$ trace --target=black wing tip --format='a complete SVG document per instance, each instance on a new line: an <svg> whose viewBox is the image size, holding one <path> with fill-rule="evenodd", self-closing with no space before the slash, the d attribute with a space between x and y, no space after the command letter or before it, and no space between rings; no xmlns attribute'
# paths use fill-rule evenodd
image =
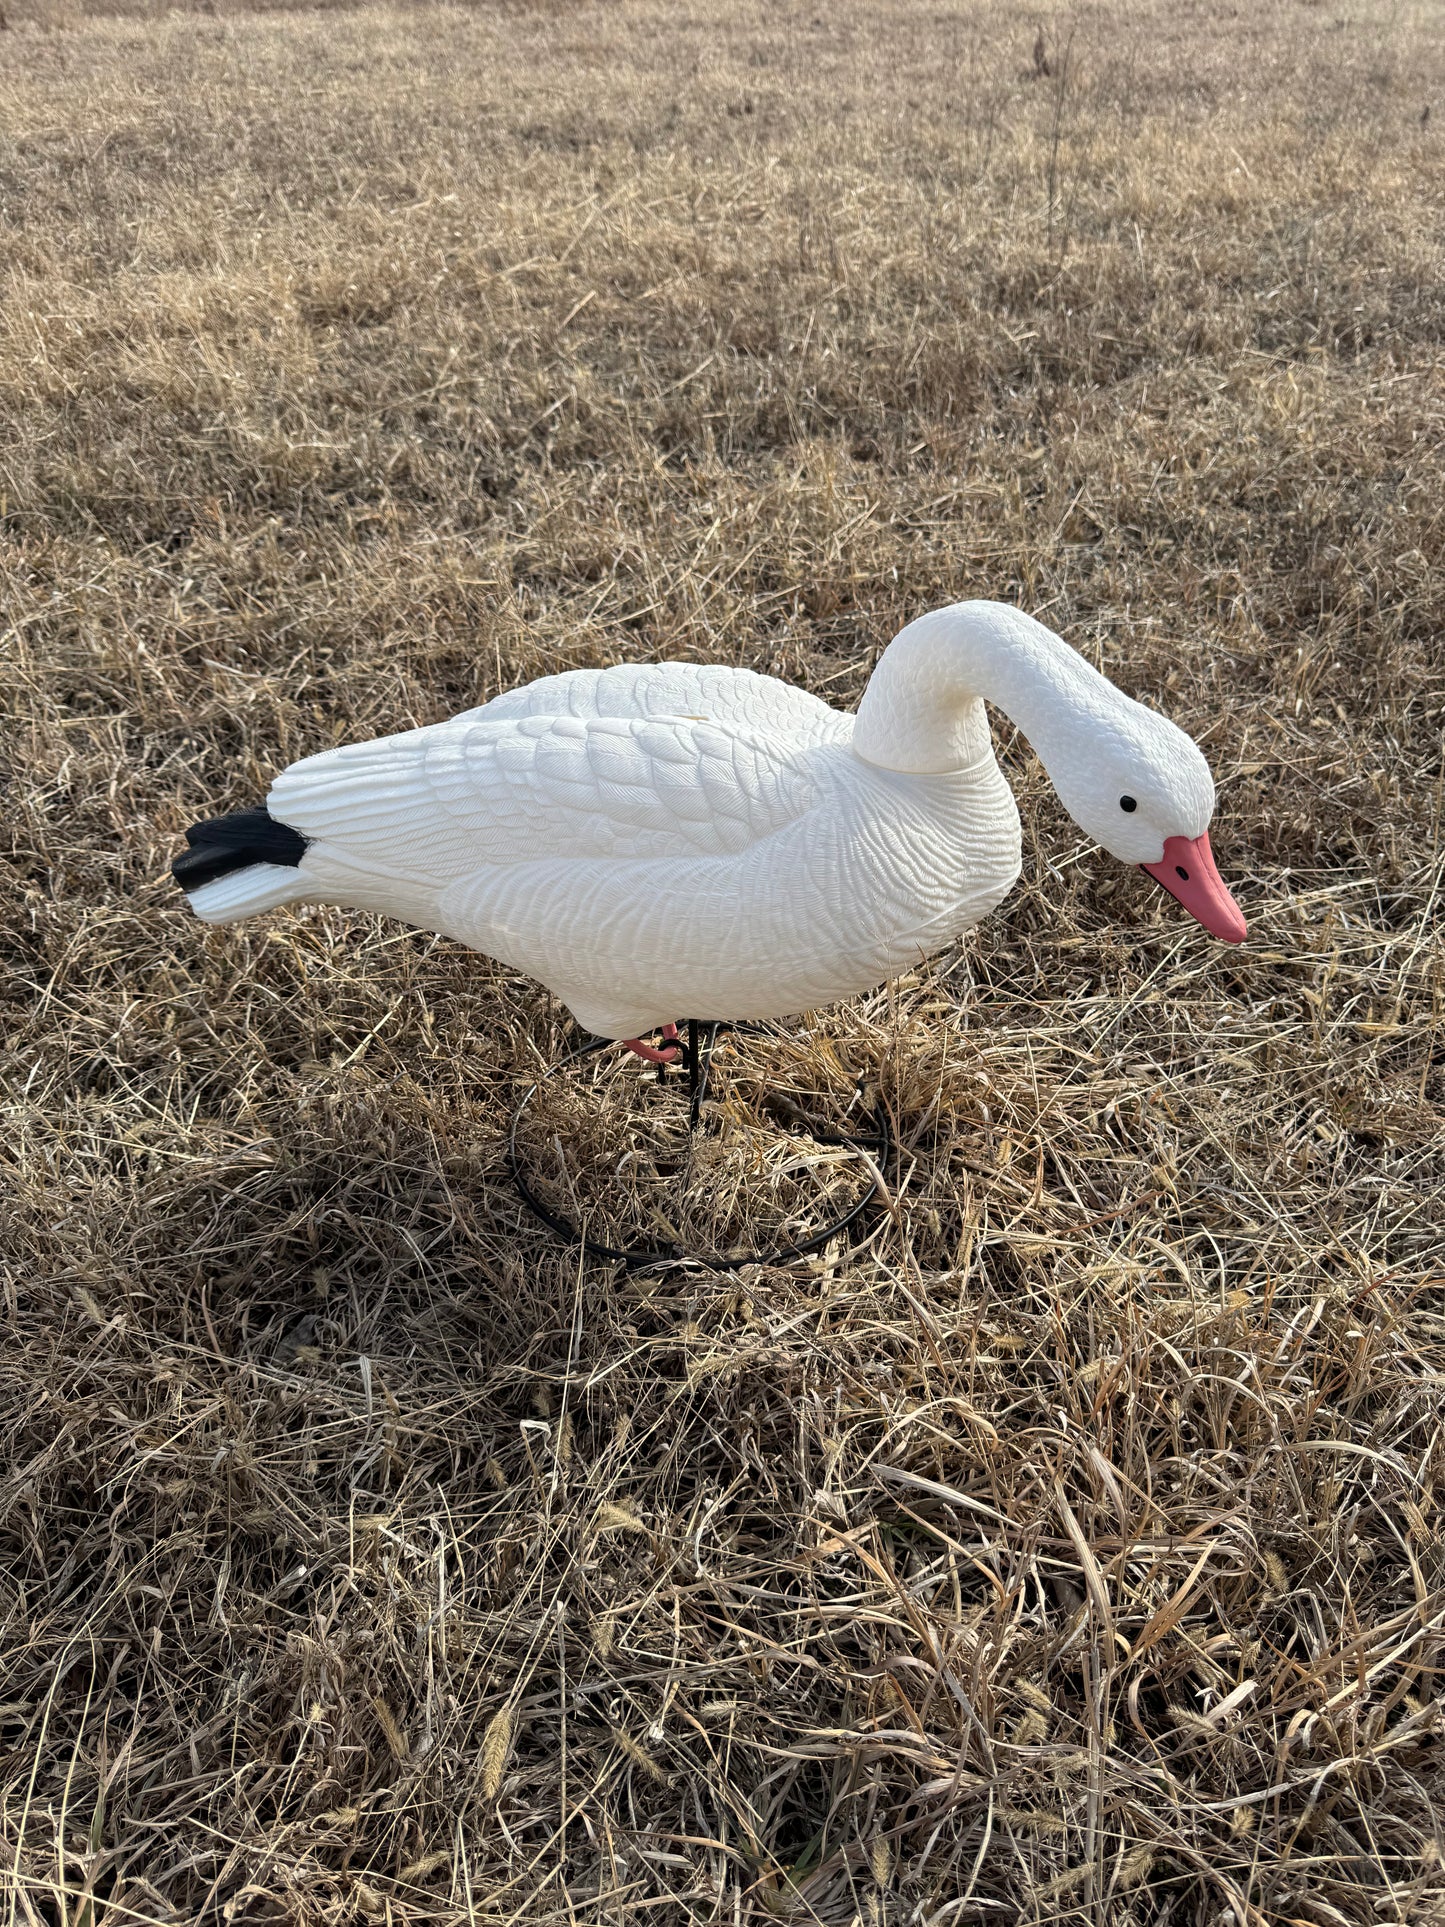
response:
<svg viewBox="0 0 1445 1927"><path fill-rule="evenodd" d="M188 848L173 860L170 873L181 888L189 893L224 876L258 863L298 867L309 841L297 831L271 817L263 807L194 823L185 832Z"/></svg>

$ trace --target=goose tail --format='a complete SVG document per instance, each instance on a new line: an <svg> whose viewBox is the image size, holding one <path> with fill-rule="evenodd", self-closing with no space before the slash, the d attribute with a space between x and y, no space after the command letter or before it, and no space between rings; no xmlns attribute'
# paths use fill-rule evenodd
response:
<svg viewBox="0 0 1445 1927"><path fill-rule="evenodd" d="M309 841L291 827L274 819L264 807L195 823L186 832L187 849L172 862L171 871L197 916L209 924L224 924L307 897L309 891L298 870Z"/></svg>

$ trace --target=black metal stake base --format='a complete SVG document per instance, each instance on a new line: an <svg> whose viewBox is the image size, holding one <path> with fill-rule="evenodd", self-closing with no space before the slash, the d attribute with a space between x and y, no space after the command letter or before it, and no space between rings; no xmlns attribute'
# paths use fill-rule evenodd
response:
<svg viewBox="0 0 1445 1927"><path fill-rule="evenodd" d="M535 1217L569 1245L579 1246L589 1254L634 1270L652 1264L686 1261L724 1272L748 1265L782 1263L807 1255L848 1231L883 1190L882 1173L892 1156L893 1140L887 1110L880 1097L871 1112L872 1132L834 1134L808 1129L809 1135L818 1143L849 1146L869 1155L872 1179L867 1190L848 1210L805 1239L763 1250L723 1255L690 1252L678 1243L649 1243L616 1248L592 1238L538 1195L525 1168L518 1134L531 1104L544 1083L587 1056L618 1047L610 1040L596 1039L568 1053L529 1086L514 1112L508 1146L510 1172L518 1195ZM689 1019L679 1040L683 1057L676 1067L658 1066L659 1082L674 1074L686 1076L689 1099L689 1134L695 1134L701 1126L701 1109L708 1092L713 1047L721 1029L744 1029L748 1026Z"/></svg>

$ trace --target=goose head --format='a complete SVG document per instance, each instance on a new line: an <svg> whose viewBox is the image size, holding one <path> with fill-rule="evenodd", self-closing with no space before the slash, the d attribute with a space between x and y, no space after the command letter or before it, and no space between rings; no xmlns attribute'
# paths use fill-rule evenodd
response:
<svg viewBox="0 0 1445 1927"><path fill-rule="evenodd" d="M1215 808L1215 788L1207 762L1194 741L1169 719L1111 689L1108 704L1074 713L1066 740L1048 760L1049 773L1064 806L1074 821L1118 860L1142 867L1211 934L1227 942L1241 942L1248 933L1244 918L1217 870L1207 831Z"/></svg>
<svg viewBox="0 0 1445 1927"><path fill-rule="evenodd" d="M1119 860L1145 868L1210 933L1230 943L1244 940L1246 923L1216 869L1207 834L1216 801L1213 780L1200 749L1176 724L1122 692L1052 630L1017 608L990 601L968 601L930 612L909 623L886 649L859 703L852 746L865 761L898 771L923 773L966 768L987 752L988 728L983 703L995 703L1018 726L1039 755L1065 807L1076 823Z"/></svg>

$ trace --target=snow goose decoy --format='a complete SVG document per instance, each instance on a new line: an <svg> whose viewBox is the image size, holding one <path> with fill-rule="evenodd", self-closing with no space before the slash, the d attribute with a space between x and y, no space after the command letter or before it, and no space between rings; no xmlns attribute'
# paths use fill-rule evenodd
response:
<svg viewBox="0 0 1445 1927"><path fill-rule="evenodd" d="M1071 817L1119 860L1144 867L1214 936L1237 943L1247 928L1214 863L1208 837L1215 787L1201 751L1174 723L1123 694L1048 627L1008 605L971 600L921 616L889 644L852 716L782 681L746 670L694 663L630 664L550 675L439 724L311 755L281 772L262 808L195 824L172 871L201 919L218 925L289 903L318 902L381 911L450 936L544 982L587 1029L656 1061L674 1060L675 1020L778 1018L866 991L947 944L997 906L1020 875L1020 818L992 751L985 702L997 704L1033 744ZM663 1029L662 1051L642 1040Z"/></svg>

